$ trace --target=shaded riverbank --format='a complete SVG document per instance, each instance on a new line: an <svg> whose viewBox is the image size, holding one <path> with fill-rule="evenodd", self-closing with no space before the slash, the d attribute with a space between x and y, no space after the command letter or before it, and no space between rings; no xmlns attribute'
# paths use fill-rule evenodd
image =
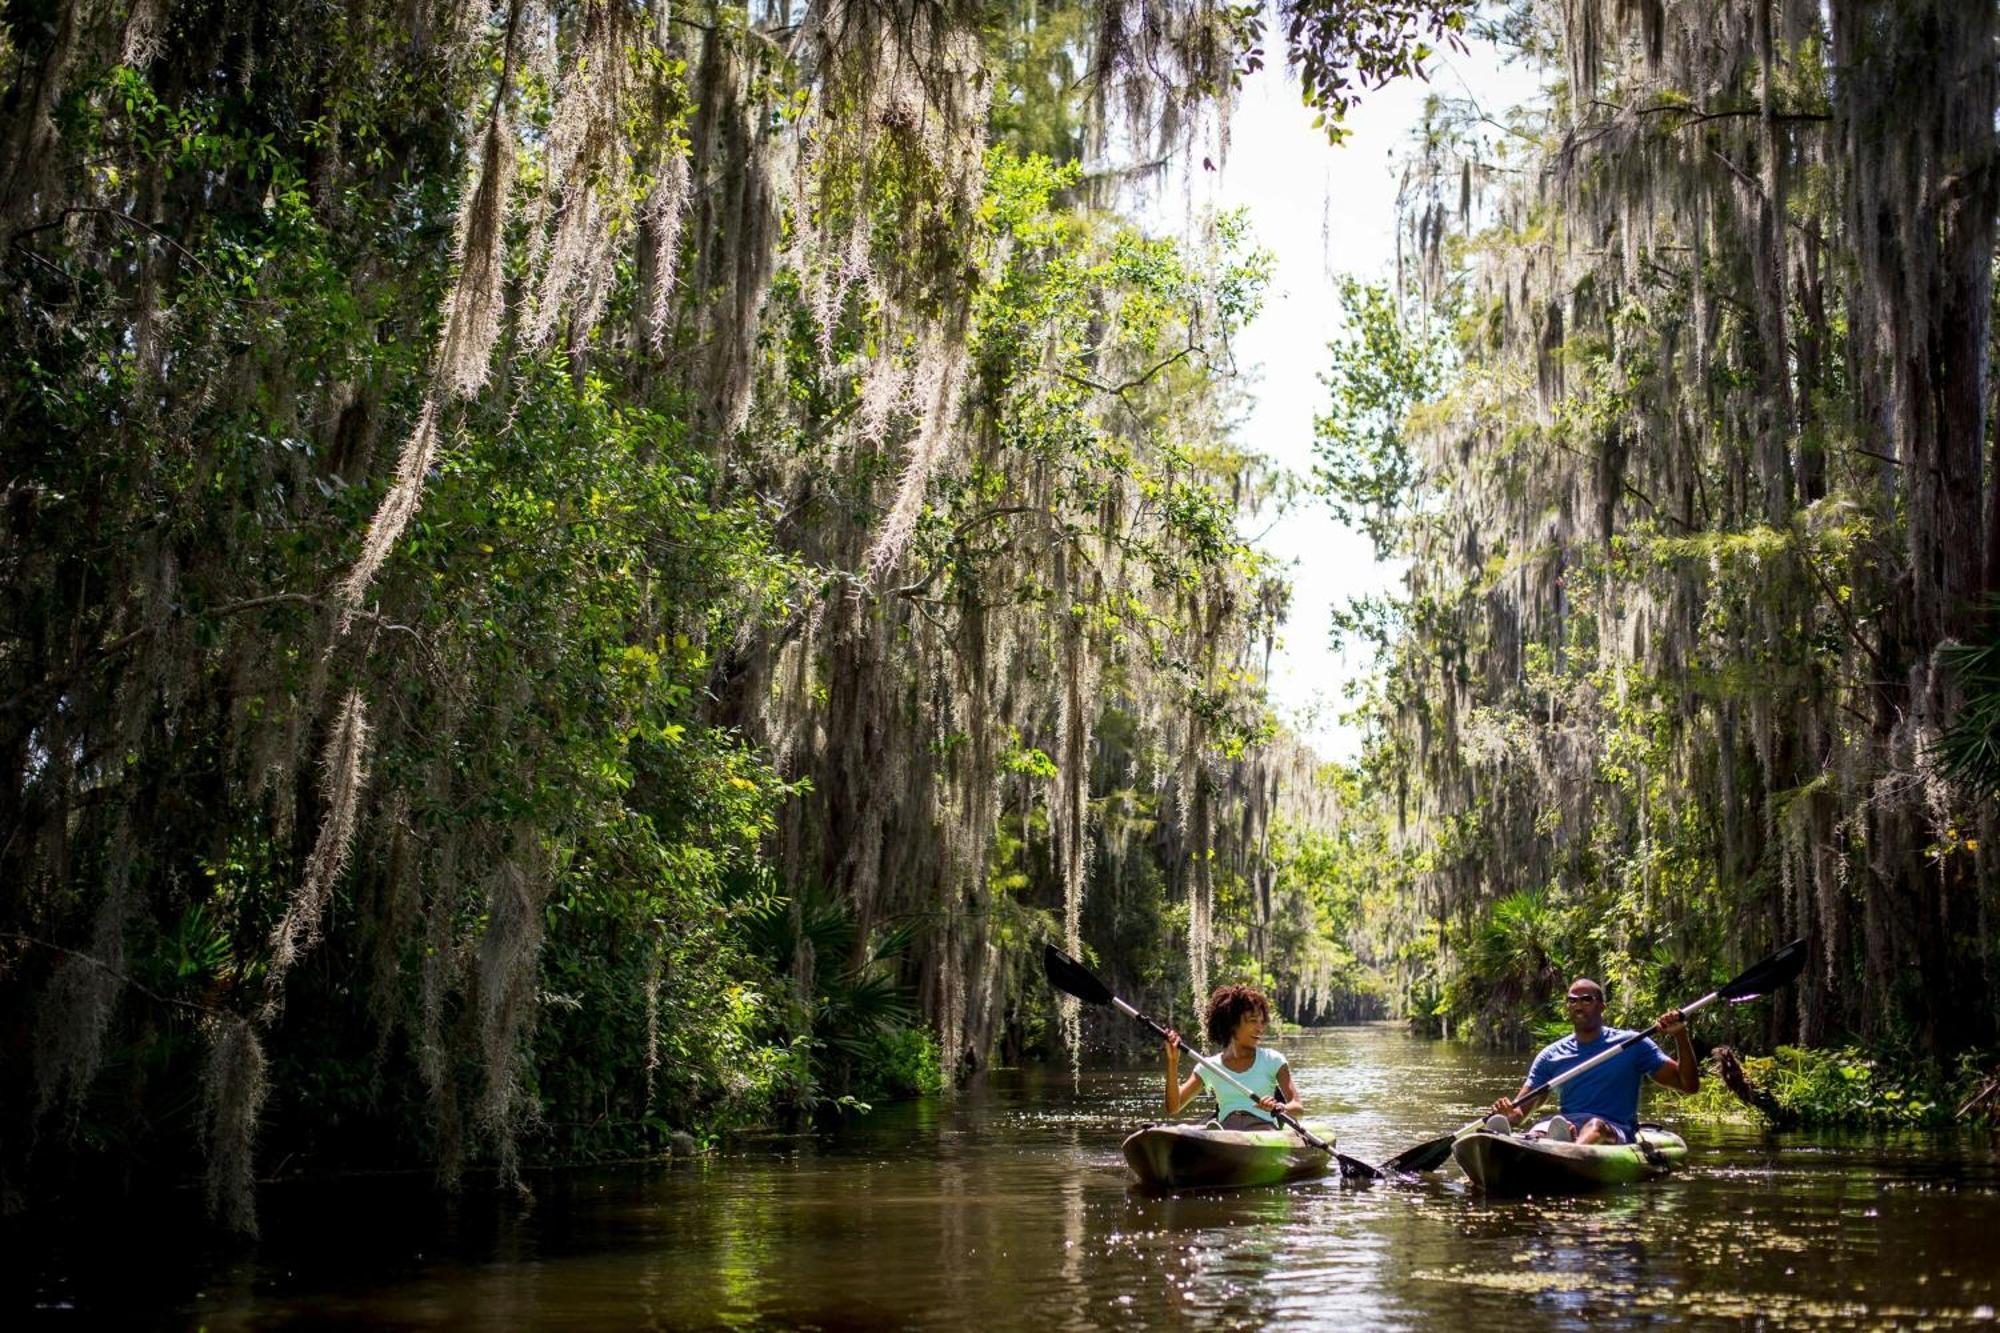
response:
<svg viewBox="0 0 2000 1333"><path fill-rule="evenodd" d="M1767 1134L1745 1126L1676 1121L1694 1149L1691 1169L1669 1182L1580 1199L1487 1204L1454 1173L1416 1188L1309 1186L1193 1198L1145 1199L1129 1193L1117 1146L1122 1131L1154 1113L1158 1070L1088 1071L1075 1091L1063 1073L1006 1070L954 1099L886 1108L832 1135L747 1145L699 1163L542 1176L527 1211L479 1195L445 1202L411 1178L268 1188L263 1242L225 1253L108 1217L85 1232L12 1237L29 1280L8 1283L9 1324L31 1302L37 1323L54 1326L91 1319L222 1329L369 1323L408 1328L812 1326L965 1328L1445 1326L1633 1327L1673 1315L1700 1326L1820 1328L1974 1324L1993 1317L2000 1295L2000 1151L1988 1136ZM1517 1058L1413 1038L1388 1025L1286 1036L1308 1104L1340 1119L1343 1149L1374 1160L1446 1127L1473 1101L1519 1076ZM1658 1097L1650 1113L1673 1122L1671 1098Z"/></svg>

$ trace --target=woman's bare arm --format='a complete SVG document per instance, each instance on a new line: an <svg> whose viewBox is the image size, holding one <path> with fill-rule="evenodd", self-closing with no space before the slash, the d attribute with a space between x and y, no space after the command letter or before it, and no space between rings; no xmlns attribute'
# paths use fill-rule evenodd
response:
<svg viewBox="0 0 2000 1333"><path fill-rule="evenodd" d="M1281 1103L1277 1097L1266 1097L1258 1100L1265 1110L1280 1111L1296 1116L1303 1111L1303 1103L1297 1093L1289 1063L1280 1067L1276 1080Z"/></svg>
<svg viewBox="0 0 2000 1333"><path fill-rule="evenodd" d="M1165 1045L1166 1075L1164 1104L1166 1116L1172 1117L1198 1094L1201 1084L1199 1072L1192 1074L1183 1082L1178 1077L1178 1055L1181 1041L1177 1032L1170 1028Z"/></svg>

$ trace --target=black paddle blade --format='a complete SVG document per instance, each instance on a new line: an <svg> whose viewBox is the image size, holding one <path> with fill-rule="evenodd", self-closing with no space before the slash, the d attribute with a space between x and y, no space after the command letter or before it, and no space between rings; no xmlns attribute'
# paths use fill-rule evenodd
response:
<svg viewBox="0 0 2000 1333"><path fill-rule="evenodd" d="M1045 945L1043 959L1045 974L1052 987L1085 1003L1093 1005L1106 1005L1111 1003L1113 997L1109 989L1080 963L1051 943Z"/></svg>
<svg viewBox="0 0 2000 1333"><path fill-rule="evenodd" d="M1807 939L1803 937L1792 942L1750 968L1716 992L1719 997L1732 1003L1743 1003L1760 998L1790 983L1800 974L1808 958Z"/></svg>
<svg viewBox="0 0 2000 1333"><path fill-rule="evenodd" d="M1335 1152L1333 1156L1343 1179L1359 1181L1372 1181L1382 1178L1383 1171L1365 1162L1347 1155Z"/></svg>
<svg viewBox="0 0 2000 1333"><path fill-rule="evenodd" d="M1381 1168L1385 1171L1397 1174L1421 1173L1435 1170L1449 1158L1456 1133L1421 1143L1387 1160Z"/></svg>

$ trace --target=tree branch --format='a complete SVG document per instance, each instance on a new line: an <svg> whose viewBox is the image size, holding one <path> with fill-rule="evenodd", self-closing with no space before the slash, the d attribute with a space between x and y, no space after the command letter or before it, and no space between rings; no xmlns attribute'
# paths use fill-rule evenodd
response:
<svg viewBox="0 0 2000 1333"><path fill-rule="evenodd" d="M1080 386L1121 397L1128 391L1142 387L1162 371L1198 353L1206 356L1206 349L1191 341L1187 347L1155 364L1138 376L1115 386L1103 383L1089 376L1061 370L1057 372L1060 377Z"/></svg>
<svg viewBox="0 0 2000 1333"><path fill-rule="evenodd" d="M0 933L0 939L8 939L50 950L91 965L133 990L160 1004L188 1009L204 1015L223 1014L232 1012L219 1007L162 995L139 983L128 974L112 968L94 955L22 933L9 931Z"/></svg>
<svg viewBox="0 0 2000 1333"><path fill-rule="evenodd" d="M1034 514L1042 517L1047 526L1054 527L1058 522L1056 514L1041 506L1027 505L1000 506L964 520L954 528L951 540L956 543L978 527L1002 517L1021 514ZM944 562L935 562L922 580L890 590L887 595L915 599L920 598L930 587L944 567Z"/></svg>
<svg viewBox="0 0 2000 1333"><path fill-rule="evenodd" d="M164 242L205 273L209 268L177 239L154 225L121 210L100 206L72 205L59 210L53 219L19 230L10 239L10 245L19 245L22 240L37 233L59 227L72 215L87 214L107 216L139 229Z"/></svg>
<svg viewBox="0 0 2000 1333"><path fill-rule="evenodd" d="M1891 673L1878 648L1867 640L1849 610L1820 569L1798 533L1794 530L1791 535L1801 562L1840 620L1849 640L1866 654L1878 671L1886 677Z"/></svg>
<svg viewBox="0 0 2000 1333"><path fill-rule="evenodd" d="M1634 108L1603 99L1592 98L1591 105L1638 117L1657 115L1681 114L1689 117L1678 128L1720 119L1758 117L1763 113L1759 107L1728 108L1708 110L1686 103L1662 103L1646 107ZM1783 122L1826 122L1832 119L1827 113L1776 113L1772 119Z"/></svg>

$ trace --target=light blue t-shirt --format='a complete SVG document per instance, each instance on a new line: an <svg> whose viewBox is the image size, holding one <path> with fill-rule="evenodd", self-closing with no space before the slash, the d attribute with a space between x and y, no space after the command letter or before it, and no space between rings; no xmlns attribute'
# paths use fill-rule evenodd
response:
<svg viewBox="0 0 2000 1333"><path fill-rule="evenodd" d="M1619 1128L1629 1140L1636 1131L1640 1090L1645 1079L1670 1059L1651 1038L1633 1044L1618 1055L1581 1074L1555 1090L1564 1116L1579 1127L1587 1118L1598 1117ZM1540 1084L1603 1052L1609 1046L1631 1035L1631 1030L1604 1027L1596 1040L1580 1044L1574 1032L1548 1045L1535 1057L1528 1074L1529 1084Z"/></svg>
<svg viewBox="0 0 2000 1333"><path fill-rule="evenodd" d="M1216 1121L1225 1122L1234 1111L1247 1111L1269 1123L1277 1124L1272 1115L1256 1105L1253 1099L1214 1073L1205 1065L1197 1065L1197 1071L1207 1089L1215 1095L1217 1103ZM1287 1066L1287 1059L1271 1047L1259 1046L1249 1071L1228 1071L1237 1079L1255 1091L1258 1096L1276 1096L1278 1072ZM1213 1059L1222 1064L1219 1052Z"/></svg>

